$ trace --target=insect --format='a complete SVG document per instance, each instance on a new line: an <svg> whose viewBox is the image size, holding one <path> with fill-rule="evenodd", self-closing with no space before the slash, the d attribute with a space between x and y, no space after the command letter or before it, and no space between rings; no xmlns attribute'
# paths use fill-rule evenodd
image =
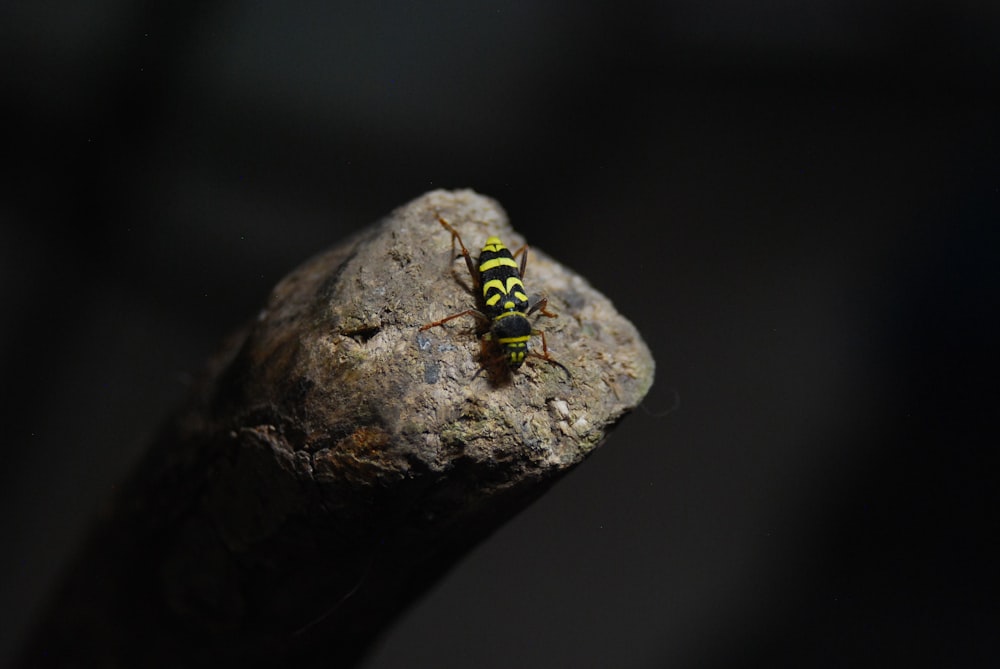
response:
<svg viewBox="0 0 1000 669"><path fill-rule="evenodd" d="M530 305L523 282L527 261L527 244L512 254L496 236L489 237L482 248L477 263L473 261L459 234L445 219L438 215L437 220L452 235L452 250L457 240L472 279L474 291L481 297L483 310L469 309L421 326L420 332L470 314L489 328L481 337L496 342L502 350L506 363L511 370L517 370L529 356L541 358L557 366L569 375L567 368L549 355L544 332L533 327L527 317L536 312L550 318L559 317L547 309L547 298L541 298L534 305ZM529 352L528 342L533 335L541 336L542 354ZM520 265L516 260L520 255Z"/></svg>

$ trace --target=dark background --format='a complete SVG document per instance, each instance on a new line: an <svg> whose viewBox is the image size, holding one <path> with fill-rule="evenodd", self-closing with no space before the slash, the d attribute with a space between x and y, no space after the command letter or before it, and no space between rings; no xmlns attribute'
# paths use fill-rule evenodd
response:
<svg viewBox="0 0 1000 669"><path fill-rule="evenodd" d="M331 3L103 2L5 3L0 13L0 66L5 135L0 186L3 400L1 664L87 525L220 338L256 313L272 284L301 261L428 189L470 187L499 199L528 241L581 272L639 326L658 361L657 381L647 401L589 461L473 553L393 629L365 667L554 667L882 666L914 657L931 666L974 666L997 654L996 554L987 551L999 528L991 503L996 439L1000 192L996 98L1000 76L1000 9L980 2L764 1L437 3L383 2L345 10Z"/></svg>

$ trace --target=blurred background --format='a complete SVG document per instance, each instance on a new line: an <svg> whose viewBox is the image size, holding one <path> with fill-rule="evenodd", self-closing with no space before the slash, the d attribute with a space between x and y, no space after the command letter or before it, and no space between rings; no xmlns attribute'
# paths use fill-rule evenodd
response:
<svg viewBox="0 0 1000 669"><path fill-rule="evenodd" d="M582 273L636 323L658 360L656 384L645 402L586 463L470 555L392 629L365 668L882 666L917 657L924 666L979 666L997 655L996 555L988 548L1000 529L991 501L996 430L1000 243L1000 90L1000 5L966 0L889 1L461 2L95 2L5 2L0 10L0 72L5 116L0 204L4 458L0 480L0 665L5 661L92 518L223 336L257 313L271 286L300 262L425 191L468 186L500 200L529 242Z"/></svg>

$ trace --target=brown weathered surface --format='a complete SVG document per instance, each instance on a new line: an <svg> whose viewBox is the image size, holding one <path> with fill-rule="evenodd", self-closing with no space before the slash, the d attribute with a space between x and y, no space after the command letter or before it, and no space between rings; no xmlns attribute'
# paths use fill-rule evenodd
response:
<svg viewBox="0 0 1000 669"><path fill-rule="evenodd" d="M538 318L551 352L572 374L535 357L513 374L491 361L494 350L477 342L471 316L419 333L418 326L476 305L464 263L452 261L450 236L435 219L440 214L454 225L474 254L490 234L516 249L525 241L512 231L497 203L469 191L436 191L419 198L338 247L307 262L279 283L258 319L214 360L188 406L170 423L89 542L24 655L23 665L197 666L237 660L244 665L345 666L351 664L400 609L468 549L595 448L618 418L638 404L653 382L653 360L634 328L582 279L532 247L525 283L531 295L545 294L558 319Z"/></svg>

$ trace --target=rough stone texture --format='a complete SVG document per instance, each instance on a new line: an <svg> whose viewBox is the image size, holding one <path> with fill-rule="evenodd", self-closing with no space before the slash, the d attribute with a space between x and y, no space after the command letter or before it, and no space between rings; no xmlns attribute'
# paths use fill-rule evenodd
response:
<svg viewBox="0 0 1000 669"><path fill-rule="evenodd" d="M422 332L419 326L477 305L465 264L454 259L450 234L437 223L438 214L454 225L474 256L488 235L497 235L513 250L524 244L495 202L470 191L433 191L394 212L388 218L291 272L276 288L254 323L230 341L212 362L186 408L166 428L89 541L23 655L23 665L198 666L238 660L244 665L343 666L351 665L392 618L462 554L599 445L612 425L642 399L653 381L653 359L633 326L582 279L532 247L524 283L532 297L544 295L559 318L537 318L552 354L568 371L535 357L513 373L497 360L494 345L476 338L477 319L468 316Z"/></svg>

